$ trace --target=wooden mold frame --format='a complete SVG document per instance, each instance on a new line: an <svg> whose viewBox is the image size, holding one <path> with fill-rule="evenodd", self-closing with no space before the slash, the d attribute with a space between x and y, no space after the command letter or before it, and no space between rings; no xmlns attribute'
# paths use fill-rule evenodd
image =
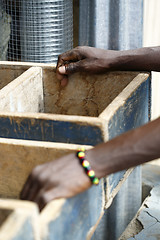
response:
<svg viewBox="0 0 160 240"><path fill-rule="evenodd" d="M21 75L1 89L0 94L1 105L0 110L1 123L4 128L5 120L8 127L9 131L1 131L1 137L20 139L44 141L63 142L77 144L94 145L109 140L108 126L110 121L115 114L127 101L131 97L135 98L134 105L138 105L141 100L135 94L136 90L146 83L149 77L148 73L126 72L111 72L107 74L99 75L88 75L84 73L71 75L68 86L64 88L61 87L59 82L56 78L55 73L55 66L42 64L32 64L8 62L0 62L0 77L2 69L7 75L11 76L14 72L19 75ZM133 107L129 106L128 116L131 112ZM1 81L3 82L3 75ZM8 83L6 79L4 80Z"/></svg>
<svg viewBox="0 0 160 240"><path fill-rule="evenodd" d="M22 231L28 227L37 233L33 239L33 234L28 236L28 240L32 239L36 240L41 239L41 240L52 239L63 239L64 235L66 240L73 239L81 240L82 239L90 239L96 227L104 212L105 198L103 190L103 180L98 187L94 186L88 190L70 199L63 199L55 200L49 203L38 216L36 221L30 221L31 218L35 219L35 215L26 215L28 207L29 210L30 205L27 205L27 201L10 200L13 199L17 199L25 181L32 169L37 165L54 160L62 156L76 151L80 145L58 143L46 142L23 140L0 138L0 150L2 154L0 158L0 182L4 184L0 184L0 214L2 208L2 216L7 216L0 221L4 222L0 230L0 238L9 231L11 222L16 217L18 222L14 227L14 231L10 233L6 240L12 240L16 235L16 239L25 240L27 235L22 236ZM18 211L22 206L25 211ZM10 217L10 209L12 209L13 214ZM88 149L92 146L82 146ZM5 213L3 208L4 204L6 208ZM21 232L21 238L17 238ZM38 225L34 226L38 220Z"/></svg>
<svg viewBox="0 0 160 240"><path fill-rule="evenodd" d="M1 89L0 94L1 103L0 112L0 137L25 140L30 140L88 145L92 146L108 140L124 132L139 126L147 122L149 118L150 82L150 73L128 72L110 72L106 74L98 75L88 75L84 73L78 74L73 74L70 78L67 87L62 88L59 81L56 78L54 65L28 63L0 62L0 75L1 71L6 73L6 79L10 78L13 80L12 76L20 76ZM124 171L120 174L112 175L108 183L107 196L108 201L113 191L124 177ZM4 80L8 83L10 81Z"/></svg>
<svg viewBox="0 0 160 240"><path fill-rule="evenodd" d="M1 79L3 83L0 92L1 105L0 108L0 131L1 165L3 165L3 170L1 174L1 182L7 183L7 185L2 185L0 191L1 197L17 198L20 190L28 174L35 165L51 160L71 151L75 151L79 145L85 145L89 148L99 143L104 142L128 130L139 126L148 121L149 111L149 106L148 101L150 97L149 89L150 83L150 76L148 73L128 72L113 72L101 75L94 75L88 76L86 73L70 75L69 84L64 88L61 87L59 82L56 78L55 71L55 66L43 64L0 62L0 74L6 72ZM75 234L75 239L90 239L95 229L96 224L102 216L104 208L104 202L108 208L114 197L132 170L132 169L107 176L106 182L107 186L105 190L105 202L103 198L103 182L98 189L94 187L82 194L72 199L66 200L60 200L50 204L58 204L60 210L55 214L56 206L52 213L48 205L41 215L41 219L46 229L42 232L43 240L47 235L49 239L61 239L59 233L61 228L61 232L65 235L64 229L74 226L75 231L70 231ZM88 215L83 221L76 217L66 225L69 211L72 216L83 209L84 216ZM78 231L77 227L79 222L84 222L89 220L89 225L83 224L81 234L77 235ZM88 201L93 208L87 213L84 207ZM18 172L24 175L17 178L11 170ZM49 230L51 226L55 228L54 235ZM22 159L30 163L21 165ZM75 213L72 206L79 206ZM66 237L66 240L71 238L70 232ZM93 195L97 196L96 201L93 201ZM46 218L45 210L48 214L49 218ZM96 210L90 215L94 208ZM8 180L13 175L13 179ZM57 223L60 228L56 228Z"/></svg>
<svg viewBox="0 0 160 240"><path fill-rule="evenodd" d="M12 240L16 239L19 240L23 240L27 239L29 240L33 239L36 240L40 240L40 236L38 223L39 219L39 215L37 206L34 203L16 200L6 199L0 199L0 240Z"/></svg>

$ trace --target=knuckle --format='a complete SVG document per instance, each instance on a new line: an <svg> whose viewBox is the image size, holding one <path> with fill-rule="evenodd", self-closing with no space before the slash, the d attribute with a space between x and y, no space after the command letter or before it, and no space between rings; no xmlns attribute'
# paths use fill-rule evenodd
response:
<svg viewBox="0 0 160 240"><path fill-rule="evenodd" d="M83 51L84 51L84 47L83 46L79 46L75 48L74 51L77 56L80 56Z"/></svg>
<svg viewBox="0 0 160 240"><path fill-rule="evenodd" d="M78 50L78 51L82 49L82 46L78 46L74 49L77 50Z"/></svg>
<svg viewBox="0 0 160 240"><path fill-rule="evenodd" d="M36 166L32 171L32 175L34 176L38 174L40 170L40 166Z"/></svg>
<svg viewBox="0 0 160 240"><path fill-rule="evenodd" d="M38 173L37 169L35 168L34 168L31 173L31 175L32 179L36 178L36 177Z"/></svg>
<svg viewBox="0 0 160 240"><path fill-rule="evenodd" d="M60 61L62 59L62 55L61 53L58 57L58 61Z"/></svg>
<svg viewBox="0 0 160 240"><path fill-rule="evenodd" d="M62 54L61 54L58 56L57 67L61 64L62 60Z"/></svg>
<svg viewBox="0 0 160 240"><path fill-rule="evenodd" d="M40 202L44 204L45 206L49 201L49 200L46 193L43 193L40 197Z"/></svg>
<svg viewBox="0 0 160 240"><path fill-rule="evenodd" d="M41 172L41 168L42 167L38 166L34 168L31 173L31 177L34 181L38 183L42 183L43 181L43 180Z"/></svg>
<svg viewBox="0 0 160 240"><path fill-rule="evenodd" d="M71 63L67 65L66 66L66 72L69 73L74 73L76 70L76 66L75 68L76 64L75 63Z"/></svg>

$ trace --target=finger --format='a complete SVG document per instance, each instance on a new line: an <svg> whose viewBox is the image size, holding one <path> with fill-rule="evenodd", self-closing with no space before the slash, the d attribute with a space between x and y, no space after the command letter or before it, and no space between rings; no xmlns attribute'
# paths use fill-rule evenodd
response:
<svg viewBox="0 0 160 240"><path fill-rule="evenodd" d="M65 73L68 74L72 74L77 72L81 72L85 70L86 68L86 60L82 60L77 62L66 64L65 67Z"/></svg>
<svg viewBox="0 0 160 240"><path fill-rule="evenodd" d="M64 87L68 84L68 78L66 77L62 79L61 82L61 86Z"/></svg>
<svg viewBox="0 0 160 240"><path fill-rule="evenodd" d="M73 49L71 50L66 52L60 55L59 55L57 64L57 68L59 68L59 67L64 65L68 62L69 63L71 61L76 61L80 60L80 56L79 51L75 50L77 49Z"/></svg>
<svg viewBox="0 0 160 240"><path fill-rule="evenodd" d="M88 59L84 59L77 62L75 62L68 64L65 65L65 70L67 75L70 74L77 72L83 72L95 74L98 73L103 73L107 71L107 67L105 66L104 61L103 59L99 59L87 58Z"/></svg>
<svg viewBox="0 0 160 240"><path fill-rule="evenodd" d="M57 70L56 75L57 79L61 81L64 77L64 75L60 74Z"/></svg>
<svg viewBox="0 0 160 240"><path fill-rule="evenodd" d="M62 66L58 68L57 71L58 71L60 75L66 75L67 74L66 69L66 67L64 66Z"/></svg>
<svg viewBox="0 0 160 240"><path fill-rule="evenodd" d="M36 199L37 194L39 191L40 185L36 183L33 183L29 190L28 190L25 200L32 201L34 201L35 197Z"/></svg>
<svg viewBox="0 0 160 240"><path fill-rule="evenodd" d="M57 199L61 197L61 194L58 188L52 188L52 190L47 191L43 189L41 190L34 201L34 202L38 204L40 211L51 201L55 199Z"/></svg>
<svg viewBox="0 0 160 240"><path fill-rule="evenodd" d="M30 174L26 181L20 193L20 199L24 200L27 195L30 188L30 186L32 181L32 177Z"/></svg>
<svg viewBox="0 0 160 240"><path fill-rule="evenodd" d="M56 74L57 79L60 80L61 85L62 87L66 86L68 82L68 77L64 74L66 73L65 66L62 66L58 68Z"/></svg>
<svg viewBox="0 0 160 240"><path fill-rule="evenodd" d="M37 166L33 169L31 173L28 177L26 181L20 194L20 198L23 200L27 200L31 190L32 189L34 190L33 186L39 186L38 180L36 176L40 175L39 174L42 170L40 165L38 166Z"/></svg>

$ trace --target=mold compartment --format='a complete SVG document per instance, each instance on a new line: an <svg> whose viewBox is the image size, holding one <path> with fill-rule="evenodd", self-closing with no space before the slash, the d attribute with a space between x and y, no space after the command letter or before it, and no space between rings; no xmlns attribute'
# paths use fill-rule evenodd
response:
<svg viewBox="0 0 160 240"><path fill-rule="evenodd" d="M53 160L63 155L77 150L80 145L85 145L86 149L99 143L107 141L116 136L126 131L142 125L148 121L150 113L150 73L128 72L112 72L101 75L88 75L83 73L70 76L69 83L66 88L61 87L59 82L56 78L55 71L55 66L42 64L11 63L3 62L1 68L11 69L19 75L12 76L12 80L1 87L0 94L1 105L0 108L0 147L1 151L0 162L0 181L4 183L0 187L0 198L18 198L21 189L28 175L33 167L44 162ZM98 219L103 215L104 205L109 206L122 184L127 178L132 171L132 169L109 175L106 179L105 192L104 191L103 179L98 187L93 186L91 189L71 199L63 199L54 201L49 204L40 215L40 226L42 229L42 240L49 236L52 239L60 239L58 234L61 232L61 239L65 235L67 240L71 239L70 231L75 236L74 239L80 240L84 238L95 229ZM79 228L84 229L78 236ZM70 221L67 215L72 216ZM81 212L80 218L75 216L79 216L79 212ZM56 229L53 232L49 229Z"/></svg>
<svg viewBox="0 0 160 240"><path fill-rule="evenodd" d="M88 190L70 199L59 199L51 201L43 210L40 214L35 213L36 205L37 204L26 201L14 200L19 198L19 194L25 181L32 169L37 165L52 161L62 156L76 151L79 145L72 144L52 143L23 140L0 138L0 149L2 153L0 157L0 182L4 184L0 184L0 214L3 213L3 219L0 219L3 223L0 229L0 239L11 240L15 238L12 237L17 237L16 239L25 239L27 233L27 240L63 239L65 233L65 239L69 240L73 238L78 240L85 239L89 232L95 230L97 222L103 213L105 198L103 190L103 181L100 182L99 186L93 186ZM33 237L33 231L37 231L41 238L37 238L35 233ZM34 208L33 211L29 211L32 204ZM88 149L92 146L82 146ZM17 222L13 224L13 220Z"/></svg>
<svg viewBox="0 0 160 240"><path fill-rule="evenodd" d="M69 84L64 88L61 87L59 82L56 78L54 66L46 65L24 65L17 64L15 67L19 69L27 69L24 73L6 86L0 90L1 107L0 110L0 137L30 140L46 141L90 145L94 145L106 141L112 137L132 128L139 126L147 121L149 113L149 81L150 77L148 73L128 72L112 72L101 75L88 75L84 73L72 75L69 80ZM119 119L112 123L118 111L121 111ZM110 133L110 130L115 123L117 130Z"/></svg>

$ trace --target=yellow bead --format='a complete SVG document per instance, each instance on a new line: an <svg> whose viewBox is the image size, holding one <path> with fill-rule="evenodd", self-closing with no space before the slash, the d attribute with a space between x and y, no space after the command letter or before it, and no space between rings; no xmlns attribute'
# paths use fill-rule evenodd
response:
<svg viewBox="0 0 160 240"><path fill-rule="evenodd" d="M78 151L80 152L82 152L80 151L85 152L85 148L81 147L83 148L79 148Z"/></svg>
<svg viewBox="0 0 160 240"><path fill-rule="evenodd" d="M79 152L78 155L79 158L84 158L85 157L85 153L83 152Z"/></svg>
<svg viewBox="0 0 160 240"><path fill-rule="evenodd" d="M81 149L82 152L85 152L85 148L83 146Z"/></svg>
<svg viewBox="0 0 160 240"><path fill-rule="evenodd" d="M82 164L82 166L86 168L87 166L88 168L90 164L89 163L87 160L84 160Z"/></svg>
<svg viewBox="0 0 160 240"><path fill-rule="evenodd" d="M92 170L91 169L88 173L89 178L90 177L94 177L95 176L95 172Z"/></svg>

